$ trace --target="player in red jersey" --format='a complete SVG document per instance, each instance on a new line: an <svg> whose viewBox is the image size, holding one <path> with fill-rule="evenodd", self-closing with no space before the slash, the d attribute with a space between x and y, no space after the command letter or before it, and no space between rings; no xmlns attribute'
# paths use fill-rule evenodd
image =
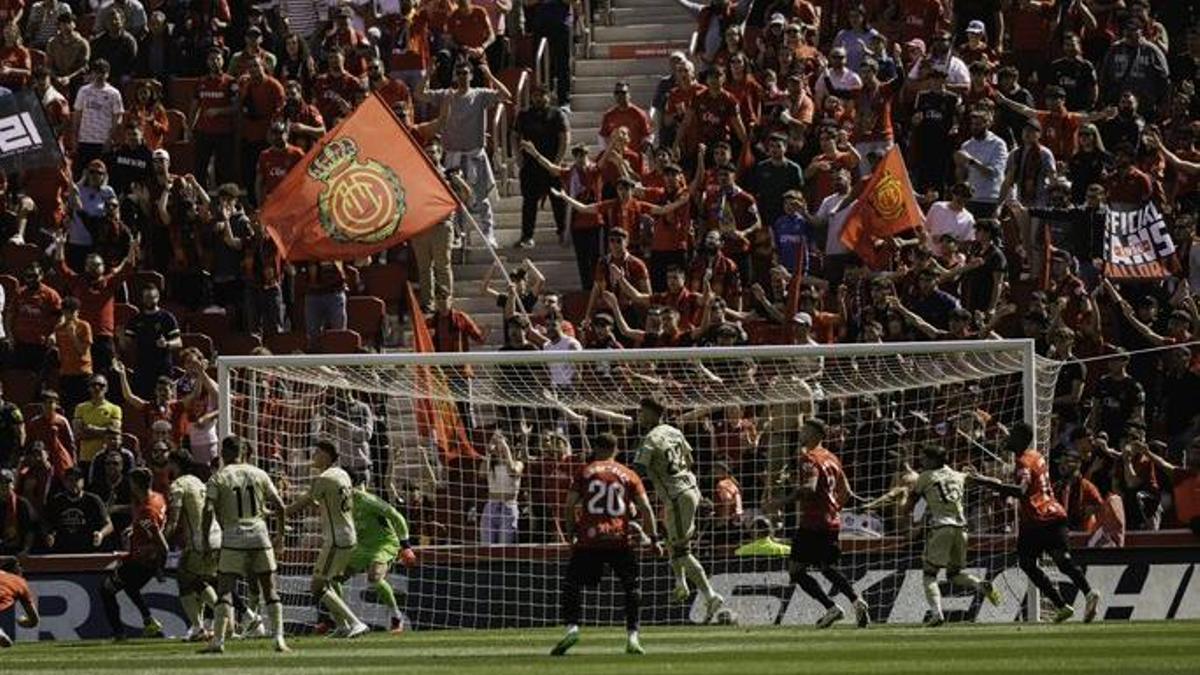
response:
<svg viewBox="0 0 1200 675"><path fill-rule="evenodd" d="M827 609L815 626L825 629L846 616L844 610L835 603L808 572L809 567L817 567L837 591L851 599L859 628L869 625L869 607L842 572L834 567L840 558L839 532L841 527L840 514L843 505L852 494L839 459L823 445L826 435L826 424L817 418L809 418L802 425L799 436L802 452L798 462L799 485L784 497L774 503L774 508L800 502L801 510L798 526L791 540L789 570L790 580Z"/></svg>
<svg viewBox="0 0 1200 675"><path fill-rule="evenodd" d="M4 613L17 602L21 604L25 614L17 619L17 624L24 628L33 628L37 626L40 620L35 599L25 580L20 574L20 569L15 558L9 558L0 562L0 614ZM7 648L13 646L13 639L0 627L0 648Z"/></svg>
<svg viewBox="0 0 1200 675"><path fill-rule="evenodd" d="M1086 597L1085 622L1091 622L1096 615L1100 595L1091 587L1082 571L1071 559L1068 542L1067 511L1054 496L1049 471L1049 465L1044 456L1033 447L1035 437L1033 429L1029 424L1021 422L1014 425L1007 440L1007 447L1014 453L1016 462L1015 484L1008 484L998 479L979 475L969 468L967 473L973 476L978 484L1019 500L1019 529L1017 547L1020 567L1035 586L1052 601L1057 609L1054 621L1058 623L1069 619L1076 611L1065 600L1057 587L1039 566L1038 561L1043 553L1048 553L1060 571L1065 574Z"/></svg>
<svg viewBox="0 0 1200 675"><path fill-rule="evenodd" d="M166 502L162 495L151 490L153 475L149 469L139 468L130 473L130 483L133 507L129 552L112 575L107 578L100 589L106 617L113 631L114 639L120 641L126 637L117 602L117 592L124 591L140 613L143 620L143 635L147 637L162 637L162 625L153 618L140 591L151 579L161 575L169 547L162 532L167 514Z"/></svg>
<svg viewBox="0 0 1200 675"><path fill-rule="evenodd" d="M577 474L567 496L563 513L575 523L575 537L562 585L562 612L568 631L550 653L556 656L563 655L578 642L582 587L596 586L603 578L605 566L609 567L617 577L625 598L625 617L628 634L626 653L643 654L638 635L640 607L639 569L633 541L639 539L645 541L646 532L661 556L665 551L658 537L655 518L642 482L636 473L616 461L617 439L613 434L605 433L597 436L591 462ZM642 521L640 533L631 522L635 515Z"/></svg>

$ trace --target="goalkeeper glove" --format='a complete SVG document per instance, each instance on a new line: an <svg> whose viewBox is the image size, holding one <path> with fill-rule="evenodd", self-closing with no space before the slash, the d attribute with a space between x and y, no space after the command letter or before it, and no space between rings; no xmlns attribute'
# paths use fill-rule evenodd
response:
<svg viewBox="0 0 1200 675"><path fill-rule="evenodd" d="M405 568L414 568L417 564L417 557L414 549L406 541L402 543L402 550L397 558Z"/></svg>

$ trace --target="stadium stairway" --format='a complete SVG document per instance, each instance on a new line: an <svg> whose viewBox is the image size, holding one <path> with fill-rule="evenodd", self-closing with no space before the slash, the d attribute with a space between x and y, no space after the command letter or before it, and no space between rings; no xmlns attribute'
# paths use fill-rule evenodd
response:
<svg viewBox="0 0 1200 675"><path fill-rule="evenodd" d="M687 50L695 24L691 15L672 0L612 0L611 26L601 17L595 28L594 39L585 58L576 57L574 69L574 91L571 108L572 143L584 142L595 150L601 116L612 104L613 85L623 79L630 84L633 101L648 111L657 81L667 70L666 55L677 49ZM573 251L558 244L548 203L539 212L534 249L513 248L520 237L521 201L519 184L515 171L494 205L500 257L511 270L528 257L546 277L546 288L566 293L580 289ZM471 236L464 261L455 265L456 306L473 317L480 326L492 329L487 345L498 346L502 343L502 313L494 299L481 293L479 283L492 263L491 256L478 236ZM499 288L503 280L497 276L493 286Z"/></svg>

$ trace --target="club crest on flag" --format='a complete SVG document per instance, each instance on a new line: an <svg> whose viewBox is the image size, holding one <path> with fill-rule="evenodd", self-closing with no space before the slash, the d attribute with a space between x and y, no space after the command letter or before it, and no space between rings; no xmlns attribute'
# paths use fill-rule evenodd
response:
<svg viewBox="0 0 1200 675"><path fill-rule="evenodd" d="M405 192L398 175L389 167L373 159L359 159L359 147L353 139L342 136L324 147L307 168L308 176L324 184L318 198L318 215L322 228L331 239L337 242L370 244L388 239L394 234L406 211Z"/></svg>
<svg viewBox="0 0 1200 675"><path fill-rule="evenodd" d="M868 196L868 200L877 213L886 220L893 220L899 218L905 212L906 202L902 182L890 171L885 170L881 176L873 191Z"/></svg>

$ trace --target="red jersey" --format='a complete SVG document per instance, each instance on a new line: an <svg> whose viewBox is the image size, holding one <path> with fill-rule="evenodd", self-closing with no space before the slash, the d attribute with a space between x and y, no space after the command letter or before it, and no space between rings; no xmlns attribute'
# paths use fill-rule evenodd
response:
<svg viewBox="0 0 1200 675"><path fill-rule="evenodd" d="M238 95L238 81L228 74L222 73L216 76L206 76L198 83L195 97L196 115L195 131L215 135L232 133L234 129L234 112L236 108ZM224 113L208 115L208 110L226 108Z"/></svg>
<svg viewBox="0 0 1200 675"><path fill-rule="evenodd" d="M33 597L26 581L22 577L0 570L0 612L4 612L14 605L17 600L24 600L32 605Z"/></svg>
<svg viewBox="0 0 1200 675"><path fill-rule="evenodd" d="M242 136L245 141L262 142L266 140L270 121L276 117L285 104L286 96L284 85L268 74L263 80L255 82L248 76L244 76L239 82L239 105L243 111Z"/></svg>
<svg viewBox="0 0 1200 675"><path fill-rule="evenodd" d="M602 174L598 167L592 166L581 168L573 163L568 169L559 173L559 177L562 182L564 191L577 200L584 203L592 203L598 201L602 191ZM600 215L575 211L570 214L571 230L592 230L601 226L602 222Z"/></svg>
<svg viewBox="0 0 1200 675"><path fill-rule="evenodd" d="M1015 473L1017 483L1026 485L1025 492L1020 499L1020 521L1024 523L1043 524L1066 519L1067 515L1066 510L1054 495L1051 483L1048 464L1041 452L1031 448L1019 457Z"/></svg>
<svg viewBox="0 0 1200 675"><path fill-rule="evenodd" d="M304 157L304 151L298 147L290 144L283 148L269 147L260 153L257 165L257 175L262 177L264 196L268 195L283 179L291 168Z"/></svg>
<svg viewBox="0 0 1200 675"><path fill-rule="evenodd" d="M739 116L739 102L734 96L723 90L714 92L707 89L703 94L696 96L693 101L694 112L693 123L696 127L694 138L711 145L721 141L731 141L734 125Z"/></svg>
<svg viewBox="0 0 1200 675"><path fill-rule="evenodd" d="M153 565L160 562L159 557L162 553L157 544L158 538L157 531L161 531L166 522L167 513L166 502L161 494L151 490L143 504L135 504L133 508L132 531L130 543L129 558L139 560Z"/></svg>
<svg viewBox="0 0 1200 675"><path fill-rule="evenodd" d="M842 504L842 487L845 483L845 475L839 459L826 448L820 446L803 453L799 461L798 472L801 483L807 483L815 477L816 481L815 491L804 493L800 501L801 509L799 528L806 530L822 530L839 531L841 526L840 515Z"/></svg>
<svg viewBox="0 0 1200 675"><path fill-rule="evenodd" d="M635 106L631 105L625 108L614 106L603 114L598 136L608 139L617 128L624 127L628 128L630 139L629 145L634 148L641 149L644 145L646 139L652 134L650 119L646 112Z"/></svg>
<svg viewBox="0 0 1200 675"><path fill-rule="evenodd" d="M880 142L893 140L892 111L892 103L895 90L891 82L877 85L872 91L865 87L857 92L854 99L856 112L854 138L855 142Z"/></svg>
<svg viewBox="0 0 1200 675"><path fill-rule="evenodd" d="M86 275L80 275L71 270L64 261L60 261L59 272L67 282L67 286L71 294L80 300L79 316L91 326L95 336L113 337L115 327L115 295L127 279L132 276L132 266L123 266L118 276L108 272L94 281Z"/></svg>
<svg viewBox="0 0 1200 675"><path fill-rule="evenodd" d="M1066 112L1062 113L1043 111L1038 113L1037 118L1043 129L1042 143L1054 154L1055 158L1065 161L1074 155L1078 145L1077 134L1083 123L1083 117L1080 113Z"/></svg>
<svg viewBox="0 0 1200 675"><path fill-rule="evenodd" d="M645 488L637 474L614 460L602 460L589 463L576 476L571 490L582 498L581 507L575 520L576 536L575 548L610 549L621 549L628 548L629 523L633 516L633 507L636 496L645 496Z"/></svg>
<svg viewBox="0 0 1200 675"><path fill-rule="evenodd" d="M426 69L430 63L429 32L430 24L428 16L423 12L416 12L410 20L398 15L384 17L384 24L393 40L388 59L389 71L421 70Z"/></svg>
<svg viewBox="0 0 1200 675"><path fill-rule="evenodd" d="M343 71L339 73L326 73L319 76L314 83L314 102L324 119L329 120L331 124L336 120L350 113L365 90L362 81L348 72Z"/></svg>

